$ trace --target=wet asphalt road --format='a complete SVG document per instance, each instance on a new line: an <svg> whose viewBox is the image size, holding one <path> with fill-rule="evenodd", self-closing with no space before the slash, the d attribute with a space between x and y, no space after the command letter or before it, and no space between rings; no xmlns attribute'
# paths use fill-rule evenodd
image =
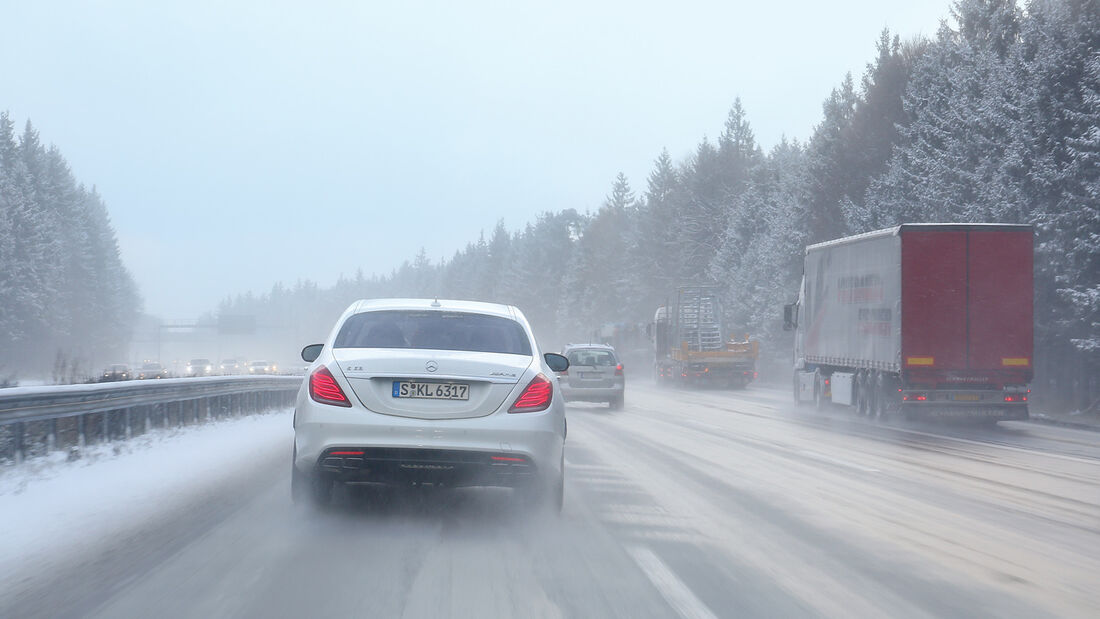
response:
<svg viewBox="0 0 1100 619"><path fill-rule="evenodd" d="M290 504L287 445L272 445L270 460L251 461L215 480L192 506L93 545L65 567L25 576L21 595L0 602L0 616L193 617L1038 617L1098 617L1100 607L1100 433L1007 422L994 429L873 423L841 410L821 412L792 406L785 391L754 387L744 391L680 391L633 384L622 412L599 405L570 406L565 509L560 518L521 510L505 489L424 489L396 492L358 490L338 496L336 506L323 512Z"/></svg>

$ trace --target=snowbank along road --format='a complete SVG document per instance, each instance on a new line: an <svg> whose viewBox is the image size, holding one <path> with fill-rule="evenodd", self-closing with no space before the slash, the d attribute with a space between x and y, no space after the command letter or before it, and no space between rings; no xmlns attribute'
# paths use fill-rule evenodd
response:
<svg viewBox="0 0 1100 619"><path fill-rule="evenodd" d="M506 489L380 491L353 488L325 512L292 505L289 498L290 412L198 427L148 440L96 461L64 464L0 484L0 617L250 617L254 616L363 617L975 617L1100 617L1100 434L1014 422L990 429L870 424L839 411L821 414L789 404L786 393L759 388L742 391L675 391L631 384L624 411L586 405L570 406L565 509L560 518L530 513L515 505Z"/></svg>

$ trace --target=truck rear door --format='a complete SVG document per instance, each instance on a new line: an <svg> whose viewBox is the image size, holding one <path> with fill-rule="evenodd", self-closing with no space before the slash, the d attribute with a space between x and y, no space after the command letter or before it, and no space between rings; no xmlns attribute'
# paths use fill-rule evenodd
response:
<svg viewBox="0 0 1100 619"><path fill-rule="evenodd" d="M902 368L906 370L965 370L967 366L967 231L963 229L951 230L914 228L903 231L902 252Z"/></svg>
<svg viewBox="0 0 1100 619"><path fill-rule="evenodd" d="M969 232L969 333L968 344L969 370L1031 370L1033 333L1032 299L1033 295L1033 266L1032 233L1027 229L978 229Z"/></svg>

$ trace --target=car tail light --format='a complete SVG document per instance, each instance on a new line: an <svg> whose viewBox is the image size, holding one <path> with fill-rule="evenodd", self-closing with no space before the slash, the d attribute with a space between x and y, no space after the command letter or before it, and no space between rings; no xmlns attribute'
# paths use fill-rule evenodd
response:
<svg viewBox="0 0 1100 619"><path fill-rule="evenodd" d="M326 366L321 366L310 375L309 384L309 391L312 399L320 403L345 407L350 407L351 403L344 393L332 374Z"/></svg>
<svg viewBox="0 0 1100 619"><path fill-rule="evenodd" d="M618 364L615 369L615 376L623 376L623 366L622 364Z"/></svg>
<svg viewBox="0 0 1100 619"><path fill-rule="evenodd" d="M509 410L508 413L518 413L537 412L549 408L552 398L553 389L552 384L545 375L540 373L530 382Z"/></svg>

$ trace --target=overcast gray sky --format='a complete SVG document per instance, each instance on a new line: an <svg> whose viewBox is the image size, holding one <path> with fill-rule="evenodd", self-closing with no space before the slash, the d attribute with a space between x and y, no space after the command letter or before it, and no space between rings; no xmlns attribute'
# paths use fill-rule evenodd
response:
<svg viewBox="0 0 1100 619"><path fill-rule="evenodd" d="M66 2L3 0L0 45L0 104L19 124L30 117L46 143L58 144L80 182L97 185L111 212L126 263L135 275L149 312L167 319L191 319L229 295L306 277L328 286L342 273L389 271L424 247L433 259L446 258L501 220L515 230L545 210L598 208L619 170L639 190L663 146L679 161L705 136L717 137L734 98L740 95L759 142L767 149L785 135L804 140L821 117L821 103L848 71L859 77L884 26L903 36L932 35L948 12L948 0L795 2L647 1L521 3L465 1L327 2Z"/></svg>

